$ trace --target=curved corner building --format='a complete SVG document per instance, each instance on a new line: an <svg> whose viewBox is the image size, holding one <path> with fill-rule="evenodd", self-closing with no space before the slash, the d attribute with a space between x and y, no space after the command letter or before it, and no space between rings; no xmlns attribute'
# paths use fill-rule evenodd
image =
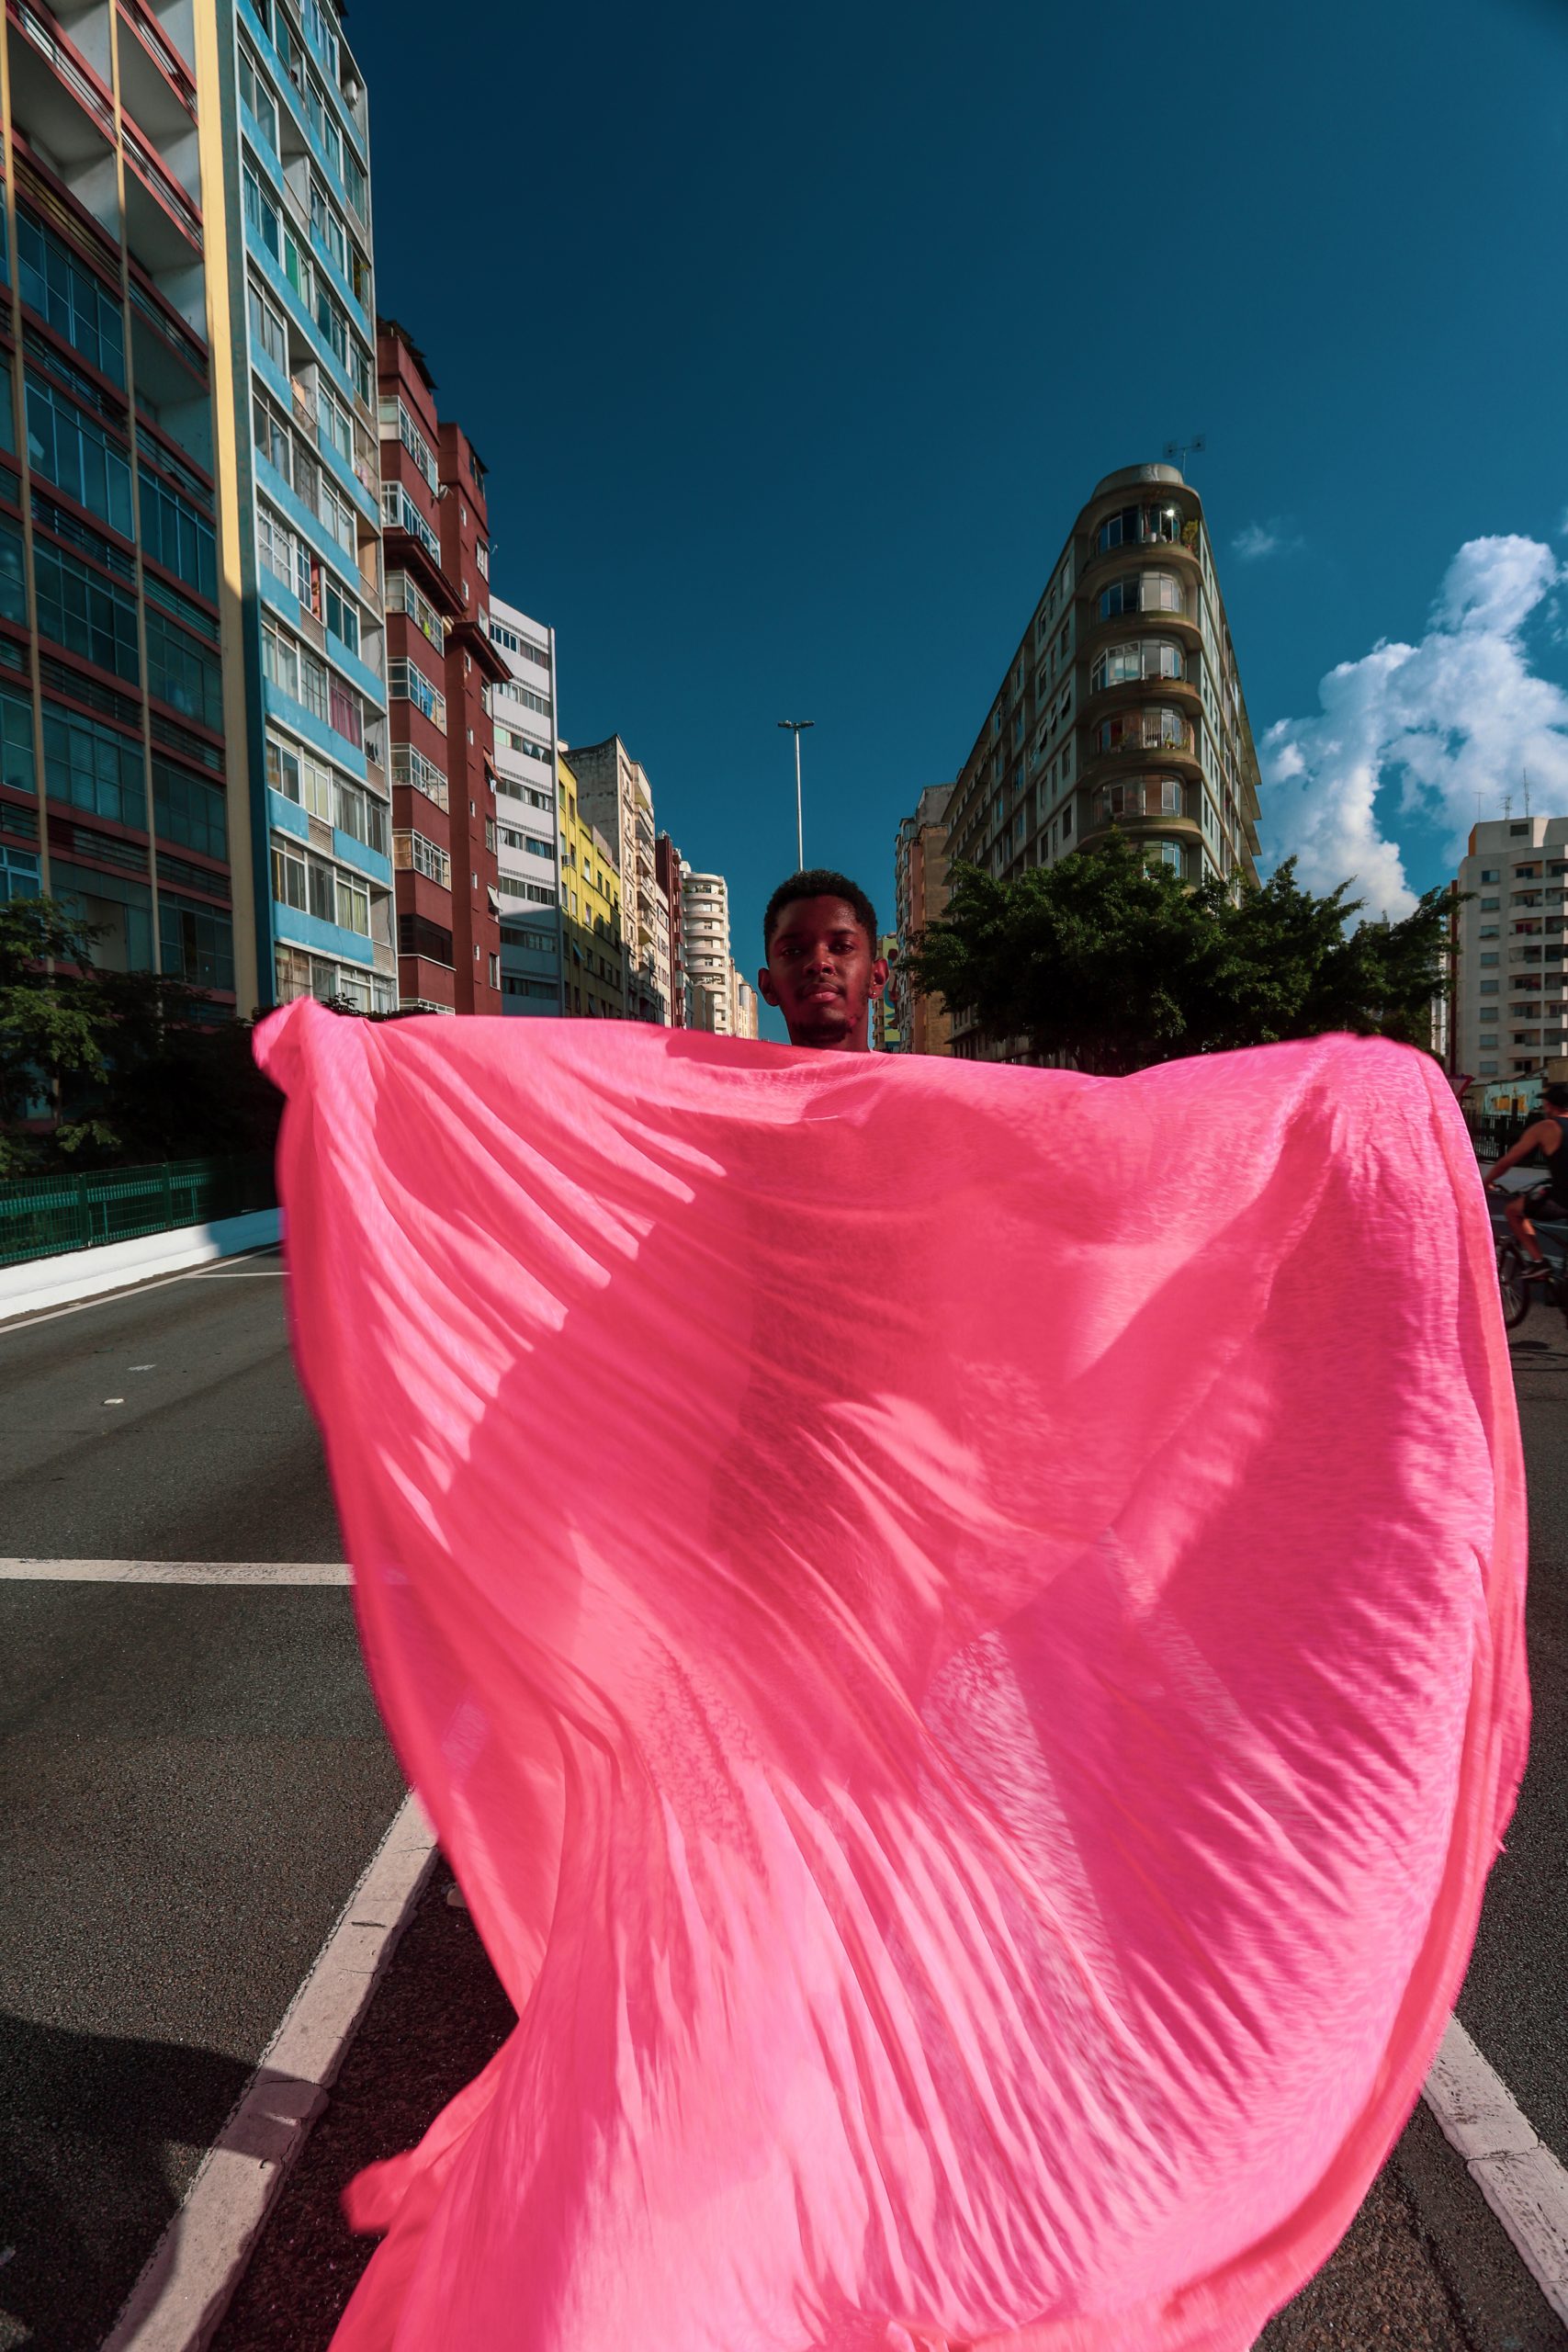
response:
<svg viewBox="0 0 1568 2352"><path fill-rule="evenodd" d="M1149 862L1162 862L1190 880L1239 872L1256 880L1259 772L1200 496L1174 466L1145 463L1107 475L1078 514L953 791L947 813L948 854L1003 878L1094 844L1117 830L1130 834ZM952 1051L973 1057L980 1050L970 1016L953 1017Z"/></svg>

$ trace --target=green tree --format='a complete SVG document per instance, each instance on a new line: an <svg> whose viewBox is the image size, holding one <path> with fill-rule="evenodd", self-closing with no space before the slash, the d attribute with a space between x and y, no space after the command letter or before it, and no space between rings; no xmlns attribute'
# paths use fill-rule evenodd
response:
<svg viewBox="0 0 1568 2352"><path fill-rule="evenodd" d="M0 906L0 1176L19 1174L69 1159L73 1165L110 1165L271 1149L280 1101L251 1059L249 1023L208 1019L209 1001L181 979L107 970L93 962L97 933L57 901L38 898Z"/></svg>
<svg viewBox="0 0 1568 2352"><path fill-rule="evenodd" d="M1426 1043L1431 999L1446 986L1448 890L1430 891L1403 921L1347 926L1360 906L1341 888L1319 897L1300 886L1291 859L1263 883L1232 890L1217 877L1190 887L1165 865L1147 866L1126 838L1115 834L1101 845L1002 883L973 867L956 866L947 913L927 930L910 964L914 985L958 1011L973 1011L989 1040L1020 1042L1033 1057L1061 1057L1090 1074L1115 1075L1169 1058L1343 1029Z"/></svg>

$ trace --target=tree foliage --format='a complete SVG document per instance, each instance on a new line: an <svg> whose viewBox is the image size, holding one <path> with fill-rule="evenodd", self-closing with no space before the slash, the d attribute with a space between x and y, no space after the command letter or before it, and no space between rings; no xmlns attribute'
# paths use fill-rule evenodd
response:
<svg viewBox="0 0 1568 2352"><path fill-rule="evenodd" d="M208 1019L209 1001L180 979L106 969L93 960L99 933L50 899L0 904L0 1177L65 1164L86 1167L269 1150L276 1137L279 1099L252 1060L250 1023Z"/></svg>
<svg viewBox="0 0 1568 2352"><path fill-rule="evenodd" d="M991 1042L1020 1041L1032 1057L1065 1059L1089 1074L1118 1075L1166 1059L1339 1030L1428 1045L1431 1000L1446 987L1448 889L1428 891L1407 918L1348 925L1362 905L1341 888L1324 897L1303 888L1289 859L1265 882L1233 890L1217 877L1191 887L1164 865L1147 867L1122 835L1002 883L972 866L955 865L947 912L919 940L909 967L915 987L959 1012L972 1010Z"/></svg>

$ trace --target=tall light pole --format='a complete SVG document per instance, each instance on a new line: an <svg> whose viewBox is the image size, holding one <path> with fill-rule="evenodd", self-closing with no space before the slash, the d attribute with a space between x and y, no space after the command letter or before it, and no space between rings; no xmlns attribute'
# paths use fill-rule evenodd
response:
<svg viewBox="0 0 1568 2352"><path fill-rule="evenodd" d="M803 831L800 736L802 730L814 725L813 721L794 719L777 722L779 728L791 729L794 734L796 786L797 821L797 870L804 870Z"/></svg>

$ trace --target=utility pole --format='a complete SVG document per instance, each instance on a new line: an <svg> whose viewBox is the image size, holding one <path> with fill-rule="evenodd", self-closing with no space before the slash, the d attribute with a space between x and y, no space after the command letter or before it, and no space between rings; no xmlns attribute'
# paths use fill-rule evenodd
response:
<svg viewBox="0 0 1568 2352"><path fill-rule="evenodd" d="M794 719L777 722L779 728L792 730L794 735L796 791L797 833L797 871L804 871L803 824L800 735L802 730L814 725L814 721Z"/></svg>

